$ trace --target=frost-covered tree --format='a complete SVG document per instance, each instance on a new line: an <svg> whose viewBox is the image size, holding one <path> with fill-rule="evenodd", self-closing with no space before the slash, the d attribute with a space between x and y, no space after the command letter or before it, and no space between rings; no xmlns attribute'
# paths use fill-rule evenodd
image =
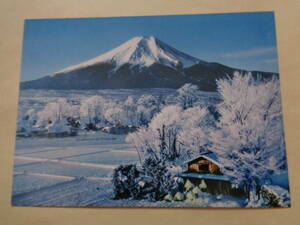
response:
<svg viewBox="0 0 300 225"><path fill-rule="evenodd" d="M249 194L248 198L252 201L256 199L259 194L260 187L266 178L271 174L284 166L285 162L284 144L281 109L279 81L274 76L272 80L266 82L254 80L251 74L242 75L236 72L232 78L217 80L218 88L222 101L217 107L220 117L217 129L211 133L212 151L217 154L222 166L221 170L232 177L235 185L244 187Z"/></svg>
<svg viewBox="0 0 300 225"><path fill-rule="evenodd" d="M107 100L101 96L93 96L82 100L80 108L80 113L82 118L87 118L90 124L91 123L97 124L103 120L103 114Z"/></svg>
<svg viewBox="0 0 300 225"><path fill-rule="evenodd" d="M128 97L125 101L123 105L123 109L125 114L123 119L124 121L123 123L127 125L138 125L137 122L136 103L135 99L131 96L128 96Z"/></svg>
<svg viewBox="0 0 300 225"><path fill-rule="evenodd" d="M161 111L155 115L147 127L142 128L135 132L128 135L126 141L134 144L134 145L143 159L147 158L150 154L153 158L171 161L178 159L183 160L207 152L207 146L209 142L207 135L207 125L210 124L209 119L211 119L208 115L208 109L200 107L195 107L184 110L180 107L176 105L170 105L164 107Z"/></svg>
<svg viewBox="0 0 300 225"><path fill-rule="evenodd" d="M187 83L177 90L178 95L177 98L178 101L180 106L184 109L186 109L194 106L195 102L197 101L198 95L199 90L197 86L189 83Z"/></svg>
<svg viewBox="0 0 300 225"><path fill-rule="evenodd" d="M182 127L185 128L197 127L201 127L205 128L206 127L211 123L208 113L209 113L206 107L203 107L197 106L195 107L189 108L185 110L182 111L181 119L182 121Z"/></svg>
<svg viewBox="0 0 300 225"><path fill-rule="evenodd" d="M179 149L178 134L181 128L181 118L182 110L180 107L173 105L167 106L162 109L160 113L156 114L152 120L149 125L149 129L150 129L155 133L156 139L159 139L158 145L159 153L163 159L171 160L175 160L179 155Z"/></svg>
<svg viewBox="0 0 300 225"><path fill-rule="evenodd" d="M73 114L72 110L72 106L68 103L66 99L62 98L60 98L55 102L51 102L46 105L43 110L37 113L38 119L38 125L45 125L49 123L51 123L62 120L66 120L69 116Z"/></svg>
<svg viewBox="0 0 300 225"><path fill-rule="evenodd" d="M147 125L151 120L155 114L159 111L160 107L160 103L157 98L151 95L143 95L138 99L137 104L136 112L138 117L138 121L139 125Z"/></svg>
<svg viewBox="0 0 300 225"><path fill-rule="evenodd" d="M131 133L128 134L125 140L127 142L133 144L135 148L137 151L139 158L141 164L148 156L149 151L151 151L155 153L157 152L159 148L158 146L159 144L157 139L156 134L153 130L143 127L141 127L138 131Z"/></svg>
<svg viewBox="0 0 300 225"><path fill-rule="evenodd" d="M139 99L135 99L130 95L124 102L116 102L112 101L108 102L104 115L107 121L108 121L112 124L130 125L139 126L147 126L148 124L156 113L159 112L161 104L160 105L160 100L155 97L151 95L142 95Z"/></svg>
<svg viewBox="0 0 300 225"><path fill-rule="evenodd" d="M138 130L137 132L129 134L126 139L127 142L133 143L136 148L144 160L150 156L157 159L174 159L179 153L177 135L180 129L180 118L182 110L179 106L172 105L164 107L160 113L156 114L152 120L147 128L145 127Z"/></svg>
<svg viewBox="0 0 300 225"><path fill-rule="evenodd" d="M32 128L36 123L38 119L37 112L33 109L28 109L24 114L19 116L20 119L18 121L18 129L20 129L20 131L25 131L30 132Z"/></svg>
<svg viewBox="0 0 300 225"><path fill-rule="evenodd" d="M70 127L68 125L68 118L70 118L74 116L74 112L73 107L67 100L63 98L59 98L56 102L51 102L46 105L43 110L37 113L38 120L37 121L36 126L41 128L45 128L48 132L49 133L55 133L68 132L70 131Z"/></svg>
<svg viewBox="0 0 300 225"><path fill-rule="evenodd" d="M187 159L193 157L198 156L196 155L207 153L208 150L207 147L209 143L207 132L210 127L212 122L210 120L212 119L209 115L207 108L197 106L199 107L194 107L184 110L181 116L181 130L178 136L179 141L182 145L182 157Z"/></svg>
<svg viewBox="0 0 300 225"><path fill-rule="evenodd" d="M122 108L117 106L112 107L107 109L104 115L106 120L111 124L114 125L123 125L122 120L123 122L124 116L124 112Z"/></svg>

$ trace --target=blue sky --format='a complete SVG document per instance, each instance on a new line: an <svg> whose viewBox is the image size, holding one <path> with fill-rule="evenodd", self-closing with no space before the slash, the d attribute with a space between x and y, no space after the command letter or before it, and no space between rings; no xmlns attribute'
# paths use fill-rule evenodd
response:
<svg viewBox="0 0 300 225"><path fill-rule="evenodd" d="M257 12L255 13L207 14L197 15L163 16L129 17L99 18L59 19L45 19L25 20L24 29L22 64L21 80L30 80L54 73L68 66L76 64L94 57L114 48L135 36L154 36L177 49L203 60L211 62L218 62L236 68L274 72L278 72L274 16L273 12Z"/></svg>

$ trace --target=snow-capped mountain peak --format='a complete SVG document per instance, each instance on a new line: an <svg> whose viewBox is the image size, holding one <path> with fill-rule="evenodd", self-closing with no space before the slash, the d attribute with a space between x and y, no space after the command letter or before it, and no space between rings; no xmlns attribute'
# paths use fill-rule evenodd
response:
<svg viewBox="0 0 300 225"><path fill-rule="evenodd" d="M186 68L199 63L204 62L192 56L186 54L170 46L156 38L152 36L147 37L135 37L131 39L119 46L97 57L91 59L82 63L68 67L62 70L55 73L54 75L59 74L70 72L79 69L87 67L93 65L104 63L112 63L116 66L115 69L117 69L126 63L143 67L148 67L155 63L162 64L174 68L182 67Z"/></svg>

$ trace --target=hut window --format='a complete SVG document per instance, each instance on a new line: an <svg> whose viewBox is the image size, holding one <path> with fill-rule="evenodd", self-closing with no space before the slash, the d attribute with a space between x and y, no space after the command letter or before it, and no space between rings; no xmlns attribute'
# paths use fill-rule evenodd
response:
<svg viewBox="0 0 300 225"><path fill-rule="evenodd" d="M209 169L209 165L207 164L200 164L199 166L199 170L204 171L208 171Z"/></svg>

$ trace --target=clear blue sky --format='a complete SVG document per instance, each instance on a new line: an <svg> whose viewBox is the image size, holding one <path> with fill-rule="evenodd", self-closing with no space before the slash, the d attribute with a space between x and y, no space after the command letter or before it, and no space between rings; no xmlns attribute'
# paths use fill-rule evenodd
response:
<svg viewBox="0 0 300 225"><path fill-rule="evenodd" d="M130 17L102 18L56 19L25 20L24 33L21 80L30 80L54 73L68 66L79 63L99 55L119 45L135 36L154 36L179 50L206 61L217 62L230 66L243 69L277 72L277 56L274 17L273 12L259 12L253 13L210 14L196 15L164 16Z"/></svg>

